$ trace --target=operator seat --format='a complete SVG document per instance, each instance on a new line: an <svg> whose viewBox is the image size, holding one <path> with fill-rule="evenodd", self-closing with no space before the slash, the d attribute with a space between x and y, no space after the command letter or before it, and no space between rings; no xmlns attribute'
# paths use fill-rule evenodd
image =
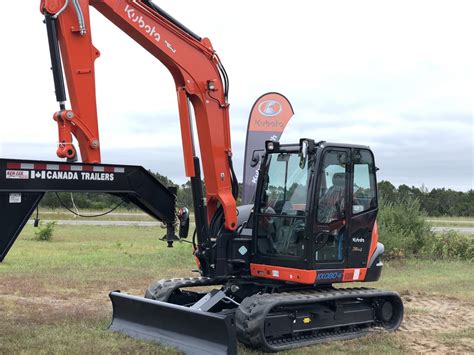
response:
<svg viewBox="0 0 474 355"><path fill-rule="evenodd" d="M345 231L344 216L345 218L345 204L346 182L346 173L334 173L332 180L333 186L330 187L320 200L318 211L318 221L322 223L333 224L335 222L342 222L342 224L336 223L338 225L337 229L333 232L335 244L338 260L343 260L343 246Z"/></svg>
<svg viewBox="0 0 474 355"><path fill-rule="evenodd" d="M318 217L318 220L323 223L329 223L338 220L343 217L342 212L344 211L345 199L345 181L346 173L334 173L332 180L333 186L331 186L321 199L320 202Z"/></svg>

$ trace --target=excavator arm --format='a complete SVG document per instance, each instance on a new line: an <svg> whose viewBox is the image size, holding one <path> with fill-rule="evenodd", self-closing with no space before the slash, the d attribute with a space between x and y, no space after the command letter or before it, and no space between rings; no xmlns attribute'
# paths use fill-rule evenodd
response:
<svg viewBox="0 0 474 355"><path fill-rule="evenodd" d="M237 222L236 209L237 182L233 171L229 121L228 80L224 69L209 39L199 37L150 1L144 0L41 0L40 10L44 14L47 27L57 99L61 109L53 115L59 130L59 144L57 153L60 158L76 159L77 153L72 141L73 135L77 140L83 163L100 163L100 144L95 89L95 74L94 63L101 53L93 46L89 10L91 5L164 64L173 77L176 87L186 176L190 177L195 189L200 189L200 162L196 155L193 139L191 106L194 113L206 187L206 203L203 202L199 192L193 191L195 206L201 206L201 211L195 211L209 221L221 209L225 217L225 227L229 230L235 230ZM204 240L207 221L198 221L198 240ZM66 98L62 73L64 69L71 106L68 110L65 105Z"/></svg>

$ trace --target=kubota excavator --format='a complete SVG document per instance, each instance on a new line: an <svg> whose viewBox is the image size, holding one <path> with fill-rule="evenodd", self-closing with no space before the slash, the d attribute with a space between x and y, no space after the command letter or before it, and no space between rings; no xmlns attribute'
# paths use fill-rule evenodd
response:
<svg viewBox="0 0 474 355"><path fill-rule="evenodd" d="M4 257L46 191L107 192L132 202L168 226L167 241L172 246L177 218L182 228L179 237L186 237L189 218L185 210L175 215L175 190L165 188L142 167L102 165L95 94L94 63L100 53L92 44L89 10L91 5L163 63L171 73L176 84L186 176L191 180L196 228L192 243L200 277L157 281L146 290L145 298L125 294L118 291L109 293L114 309L111 329L134 336L173 345L188 353L237 353L237 339L248 346L266 351L276 351L315 344L324 341L358 337L376 328L396 330L403 319L403 305L398 293L367 288L345 288L333 286L339 283L377 281L381 275L383 246L378 240L376 221L377 211L376 167L373 154L367 146L331 143L304 138L294 145L267 141L264 151L255 151L253 160L260 165L254 205L237 207L238 183L233 169L229 122L228 76L210 41L197 35L149 0L41 0L40 9L45 18L59 110L53 115L59 130L58 157L68 161L52 162L0 159L0 261ZM194 123L197 130L202 162L196 155L193 139ZM65 73L72 108L66 109ZM77 139L82 163L75 163L79 153L73 143L73 136ZM203 195L201 163L206 186L206 196ZM214 286L210 291L202 290L204 286Z"/></svg>

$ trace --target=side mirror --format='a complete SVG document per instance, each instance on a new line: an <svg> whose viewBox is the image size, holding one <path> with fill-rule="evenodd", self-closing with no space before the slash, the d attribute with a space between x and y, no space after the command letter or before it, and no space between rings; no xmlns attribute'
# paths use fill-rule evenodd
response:
<svg viewBox="0 0 474 355"><path fill-rule="evenodd" d="M305 168L308 154L308 141L304 140L302 140L300 144L300 160L299 165L301 169L303 169Z"/></svg>
<svg viewBox="0 0 474 355"><path fill-rule="evenodd" d="M261 159L261 154L262 150L254 150L252 154L252 157L250 165L251 167L255 167L260 163Z"/></svg>
<svg viewBox="0 0 474 355"><path fill-rule="evenodd" d="M188 209L184 207L179 209L178 213L179 227L179 238L183 239L188 237L190 222L190 214Z"/></svg>

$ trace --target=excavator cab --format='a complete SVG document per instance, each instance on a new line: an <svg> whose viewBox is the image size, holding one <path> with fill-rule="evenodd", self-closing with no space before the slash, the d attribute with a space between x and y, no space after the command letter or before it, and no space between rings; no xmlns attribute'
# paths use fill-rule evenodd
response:
<svg viewBox="0 0 474 355"><path fill-rule="evenodd" d="M379 261L371 260L373 256L378 257L383 247L377 240L376 231L377 200L376 171L373 153L367 146L335 144L323 142L317 143L308 139L302 139L299 144L285 145L270 141L266 142L266 151L261 165L259 184L257 188L254 211L252 275L288 281L303 280L313 281L314 272L319 270L316 283L342 282L351 277L351 281L363 281L368 275L371 281L378 279L381 267ZM375 255L377 247L379 248L379 254Z"/></svg>

